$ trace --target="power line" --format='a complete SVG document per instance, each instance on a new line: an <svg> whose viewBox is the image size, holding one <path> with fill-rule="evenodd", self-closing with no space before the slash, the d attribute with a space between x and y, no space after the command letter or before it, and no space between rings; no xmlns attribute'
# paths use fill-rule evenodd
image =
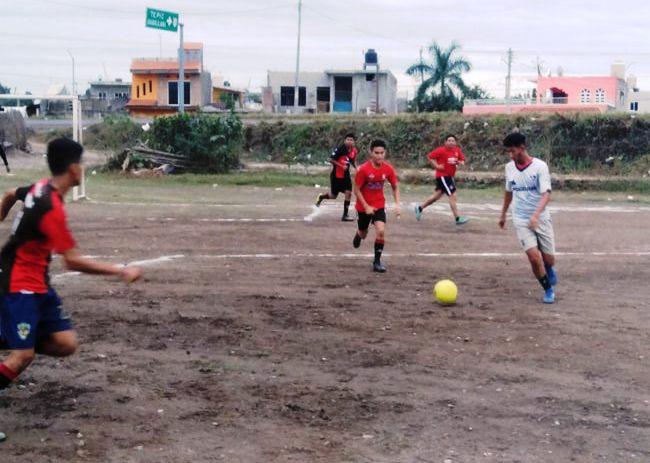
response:
<svg viewBox="0 0 650 463"><path fill-rule="evenodd" d="M134 14L142 14L143 10L136 10L120 9L105 7L91 6L84 4L76 4L59 0L36 0L43 3L77 9L82 9L90 11L107 12L117 14L129 15ZM283 4L281 5L269 6L265 7L244 9L240 10L228 10L214 11L210 10L198 11L183 11L180 13L184 16L207 16L218 15L239 14L260 12L272 10L288 8L291 4Z"/></svg>

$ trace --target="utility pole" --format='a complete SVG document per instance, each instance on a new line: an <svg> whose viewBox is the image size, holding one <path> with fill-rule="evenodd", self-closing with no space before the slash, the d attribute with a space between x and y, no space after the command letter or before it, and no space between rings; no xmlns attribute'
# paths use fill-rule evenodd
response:
<svg viewBox="0 0 650 463"><path fill-rule="evenodd" d="M297 43L296 66L295 78L294 95L294 112L298 114L299 104L299 80L300 58L300 52L301 30L301 22L302 4L302 0L299 0L298 5L298 30Z"/></svg>
<svg viewBox="0 0 650 463"><path fill-rule="evenodd" d="M420 47L419 53L420 55L420 68L421 84L424 83L423 70L423 47Z"/></svg>
<svg viewBox="0 0 650 463"><path fill-rule="evenodd" d="M507 73L506 82L505 95L508 113L511 114L511 73L512 67L513 53L512 48L509 48L507 54L507 65L508 69Z"/></svg>
<svg viewBox="0 0 650 463"><path fill-rule="evenodd" d="M180 43L178 52L179 70L178 93L178 112L182 115L184 112L184 81L185 77L184 68L184 41L183 36L184 24L179 22L180 32Z"/></svg>
<svg viewBox="0 0 650 463"><path fill-rule="evenodd" d="M76 88L75 71L75 61L74 57L68 48L67 52L71 58L72 62L72 94L75 95L77 94Z"/></svg>

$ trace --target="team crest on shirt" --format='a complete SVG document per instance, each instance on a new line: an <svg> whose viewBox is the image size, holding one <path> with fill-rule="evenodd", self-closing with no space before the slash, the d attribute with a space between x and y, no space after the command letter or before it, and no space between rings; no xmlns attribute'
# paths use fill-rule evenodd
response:
<svg viewBox="0 0 650 463"><path fill-rule="evenodd" d="M21 340L25 341L29 335L31 331L31 325L27 323L21 323L17 325L17 333Z"/></svg>
<svg viewBox="0 0 650 463"><path fill-rule="evenodd" d="M368 178L372 180L373 178L374 180L374 173L373 175L372 173L368 175Z"/></svg>

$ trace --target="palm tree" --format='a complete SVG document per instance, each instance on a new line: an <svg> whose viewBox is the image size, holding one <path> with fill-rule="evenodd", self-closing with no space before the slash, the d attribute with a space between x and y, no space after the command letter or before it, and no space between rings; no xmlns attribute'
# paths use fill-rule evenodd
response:
<svg viewBox="0 0 650 463"><path fill-rule="evenodd" d="M422 60L412 65L406 70L406 74L413 76L419 76L423 79L418 89L415 102L419 109L424 109L419 106L427 106L426 110L447 110L458 109L461 104L461 99L468 88L461 75L471 70L471 64L463 57L454 56L461 48L458 43L452 42L447 49L441 48L439 44L435 41L429 46L428 51L432 61L428 63Z"/></svg>

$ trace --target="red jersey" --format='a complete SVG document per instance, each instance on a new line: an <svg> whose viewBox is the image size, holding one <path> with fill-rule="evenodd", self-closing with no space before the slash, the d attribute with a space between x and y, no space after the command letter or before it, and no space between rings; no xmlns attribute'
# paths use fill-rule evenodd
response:
<svg viewBox="0 0 650 463"><path fill-rule="evenodd" d="M392 166L384 161L379 168L374 167L371 161L367 161L358 168L355 178L355 182L368 205L376 209L382 209L385 207L384 182L388 181L392 187L396 186L398 182L397 174ZM358 197L355 206L356 210L360 212L366 212Z"/></svg>
<svg viewBox="0 0 650 463"><path fill-rule="evenodd" d="M465 157L461 150L458 146L451 148L445 146L441 146L432 151L428 156L428 159L435 160L437 164L443 166L442 170L436 169L435 173L436 177L453 177L456 173L456 167L459 162L465 161Z"/></svg>
<svg viewBox="0 0 650 463"><path fill-rule="evenodd" d="M16 189L16 197L24 202L24 207L16 217L12 229L12 234L0 253L0 280L2 293L26 291L42 294L48 292L49 282L48 270L52 252L63 253L74 247L75 242L68 229L63 203L63 198L48 180L44 179L30 186Z"/></svg>
<svg viewBox="0 0 650 463"><path fill-rule="evenodd" d="M340 179L345 178L346 175L349 175L349 169L351 164L355 166L355 161L357 154L357 149L354 147L350 149L344 144L336 148L331 154L330 159L337 162L345 167L334 164L333 165L334 170L333 170L335 177Z"/></svg>

